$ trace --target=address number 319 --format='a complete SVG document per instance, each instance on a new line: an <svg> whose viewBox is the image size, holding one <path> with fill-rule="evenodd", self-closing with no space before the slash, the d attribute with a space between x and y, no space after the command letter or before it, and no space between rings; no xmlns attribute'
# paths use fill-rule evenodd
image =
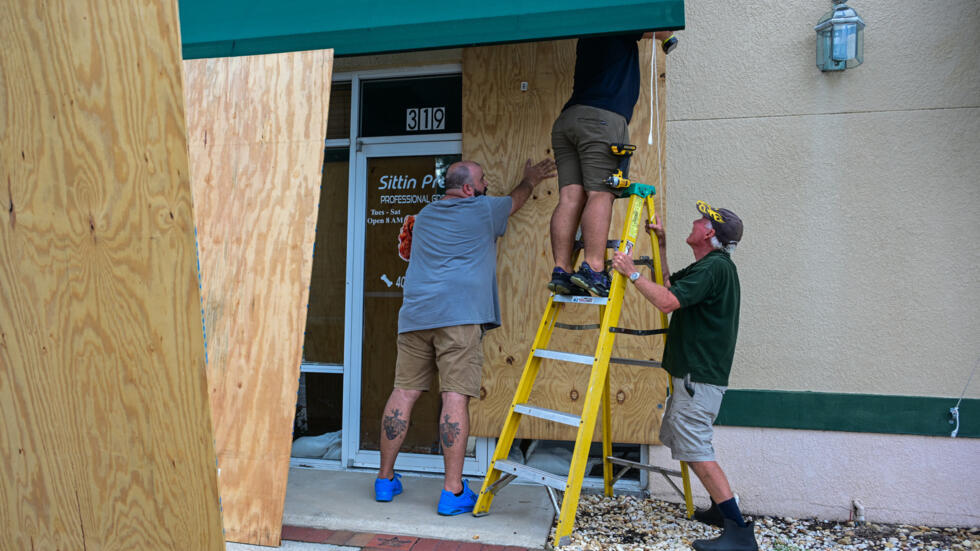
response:
<svg viewBox="0 0 980 551"><path fill-rule="evenodd" d="M445 107L427 107L425 108L410 108L406 109L406 131L413 132L418 131L441 130L445 129Z"/></svg>

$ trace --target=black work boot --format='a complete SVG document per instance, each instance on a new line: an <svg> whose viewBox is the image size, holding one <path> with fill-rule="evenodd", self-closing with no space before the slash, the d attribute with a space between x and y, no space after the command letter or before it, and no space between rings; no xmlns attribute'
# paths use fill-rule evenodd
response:
<svg viewBox="0 0 980 551"><path fill-rule="evenodd" d="M724 528L724 517L717 504L712 500L709 509L696 509L693 516L694 519L702 523L715 526L720 528Z"/></svg>
<svg viewBox="0 0 980 551"><path fill-rule="evenodd" d="M754 522L747 522L745 527L739 527L737 523L733 520L725 518L723 532L719 537L711 540L697 540L693 542L694 549L698 551L758 551L758 546L754 534Z"/></svg>

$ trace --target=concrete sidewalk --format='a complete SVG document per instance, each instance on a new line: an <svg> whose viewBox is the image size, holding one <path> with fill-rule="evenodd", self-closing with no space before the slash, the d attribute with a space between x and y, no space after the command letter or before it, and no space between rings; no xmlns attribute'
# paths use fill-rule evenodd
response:
<svg viewBox="0 0 980 551"><path fill-rule="evenodd" d="M281 547L277 548L273 548L262 546L233 543L231 542L226 543L226 551L270 551L270 549L278 549L282 551L360 551L360 548L325 544L319 544L303 542L288 541L284 540Z"/></svg>
<svg viewBox="0 0 980 551"><path fill-rule="evenodd" d="M435 511L443 479L403 473L404 492L389 503L374 502L373 486L375 474L291 468L289 478L283 523L287 526L447 540L497 546L511 546L535 549L544 548L555 515L546 492L542 486L510 484L496 497L489 515L477 518L467 514L450 517L439 516ZM282 549L293 551L306 550L349 549L367 546L325 546L301 547L312 543L284 542ZM229 544L228 551L251 551L251 546L233 546ZM482 479L469 480L471 489L478 492Z"/></svg>

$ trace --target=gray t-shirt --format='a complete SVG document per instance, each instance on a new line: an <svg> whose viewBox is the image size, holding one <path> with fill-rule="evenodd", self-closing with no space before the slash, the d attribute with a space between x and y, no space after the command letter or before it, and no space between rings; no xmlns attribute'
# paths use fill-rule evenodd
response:
<svg viewBox="0 0 980 551"><path fill-rule="evenodd" d="M498 327L501 322L496 275L496 239L505 233L512 202L510 196L498 197L483 196L435 201L423 208L416 217L413 230L410 260L403 289L403 301L399 314L398 333L467 324L483 324L487 329Z"/></svg>

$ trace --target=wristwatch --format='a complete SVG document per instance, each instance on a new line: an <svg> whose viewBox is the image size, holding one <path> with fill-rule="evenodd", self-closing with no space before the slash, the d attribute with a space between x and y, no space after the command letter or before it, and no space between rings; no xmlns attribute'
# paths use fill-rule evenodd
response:
<svg viewBox="0 0 980 551"><path fill-rule="evenodd" d="M641 275L639 271L633 271L628 277L630 281L630 282L634 283L638 280Z"/></svg>

